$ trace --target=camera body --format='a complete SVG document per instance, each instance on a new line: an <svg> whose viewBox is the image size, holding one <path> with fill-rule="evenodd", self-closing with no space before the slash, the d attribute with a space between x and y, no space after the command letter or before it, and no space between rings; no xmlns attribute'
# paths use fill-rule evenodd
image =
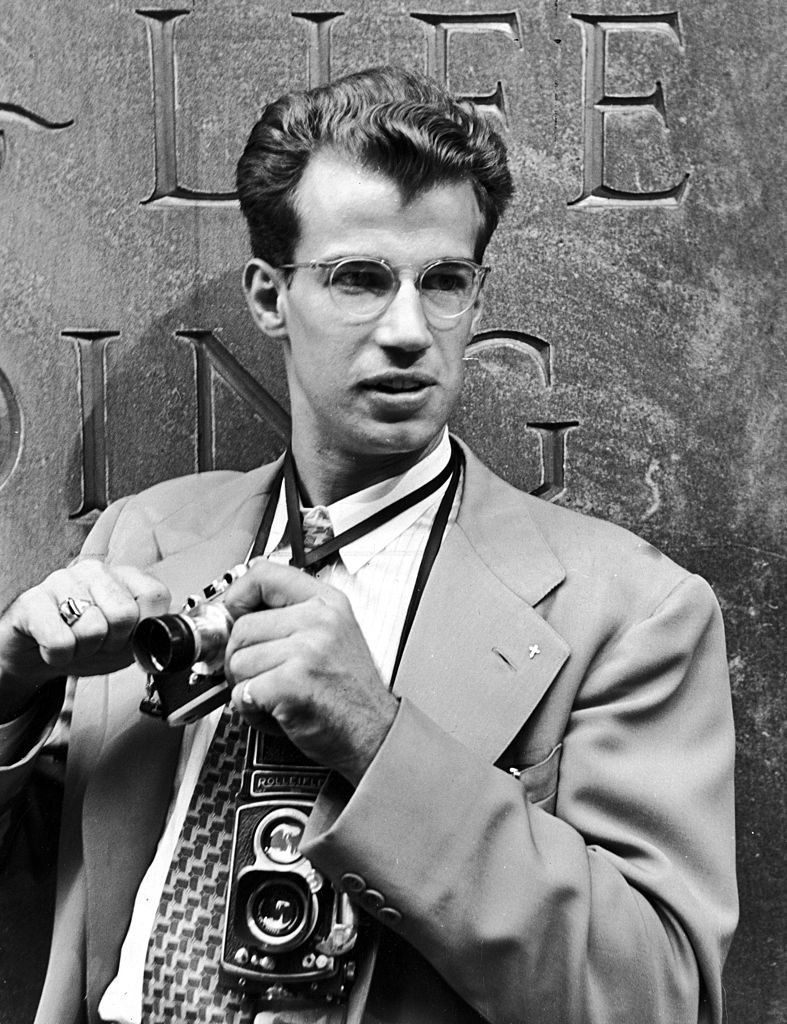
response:
<svg viewBox="0 0 787 1024"><path fill-rule="evenodd" d="M300 852L300 843L310 812L328 772L305 757L283 734L269 735L248 728L247 748L238 786L223 930L220 983L273 1006L303 1006L343 1000L357 971L354 952L361 927L360 917L346 895L335 889ZM224 590L247 569L240 565L207 586L201 594L188 598L181 613L148 618L138 624L132 642L136 660L148 673L148 691L140 709L177 726L194 721L227 702L231 693L223 672L224 655L233 621L222 601Z"/></svg>
<svg viewBox="0 0 787 1024"><path fill-rule="evenodd" d="M180 726L196 720L228 702L231 691L223 672L224 655L234 621L222 601L222 595L232 583L247 571L246 565L239 565L212 582L199 594L187 597L182 612L143 619L137 625L131 642L135 658L148 675L148 689L139 709L145 713L162 718L173 726Z"/></svg>
<svg viewBox="0 0 787 1024"><path fill-rule="evenodd" d="M300 852L300 843L310 810L328 772L310 762L286 738L250 731L241 793L235 819L221 959L221 978L225 984L282 1004L342 1000L353 981L356 966L353 954L359 934L360 918L346 895L336 890Z"/></svg>

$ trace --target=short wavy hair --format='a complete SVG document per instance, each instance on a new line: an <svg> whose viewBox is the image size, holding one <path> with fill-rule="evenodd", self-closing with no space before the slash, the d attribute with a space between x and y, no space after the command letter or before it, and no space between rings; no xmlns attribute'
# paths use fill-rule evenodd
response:
<svg viewBox="0 0 787 1024"><path fill-rule="evenodd" d="M327 147L367 168L385 174L398 184L405 204L433 186L466 181L472 185L483 221L476 247L476 259L480 259L513 192L504 143L487 118L468 103L460 103L430 78L391 65L360 71L311 90L288 93L267 105L252 131L238 165L236 182L241 208L248 225L253 255L276 266L293 261L300 233L296 190L311 156Z"/></svg>

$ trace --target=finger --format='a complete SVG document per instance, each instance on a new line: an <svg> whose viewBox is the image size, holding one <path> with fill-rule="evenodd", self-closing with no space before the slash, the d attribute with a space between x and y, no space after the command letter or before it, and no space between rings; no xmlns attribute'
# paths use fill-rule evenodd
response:
<svg viewBox="0 0 787 1024"><path fill-rule="evenodd" d="M297 651L291 636L280 639L233 649L228 649L225 659L225 674L230 684L239 684L258 676L262 676L286 664Z"/></svg>
<svg viewBox="0 0 787 1024"><path fill-rule="evenodd" d="M273 563L260 558L251 561L248 572L232 583L224 595L223 600L234 619L251 612L264 608L282 608L303 602L325 593L327 585L292 567Z"/></svg>
<svg viewBox="0 0 787 1024"><path fill-rule="evenodd" d="M232 690L231 701L244 720L256 729L270 734L287 735L288 717L284 710L284 706L279 698L275 680L270 676L266 678L258 676L245 681Z"/></svg>
<svg viewBox="0 0 787 1024"><path fill-rule="evenodd" d="M61 667L68 664L72 658L76 645L76 636L63 620L59 610L57 597L42 584L21 595L9 612L10 625L14 633L26 646L39 651L42 661L54 667ZM73 594L75 598L90 601L89 596L85 592Z"/></svg>
<svg viewBox="0 0 787 1024"><path fill-rule="evenodd" d="M88 652L92 653L100 649L113 653L125 648L140 616L140 607L132 591L118 579L108 574L104 574L92 582L90 591L93 603L76 622L72 628L78 639L78 655Z"/></svg>
<svg viewBox="0 0 787 1024"><path fill-rule="evenodd" d="M168 589L164 583L151 573L130 565L109 566L103 561L93 558L85 558L74 563L67 569L56 571L45 582L55 592L69 592L77 586L90 590L98 588L109 594L124 594L131 597L138 605L140 617L166 612L170 608L171 597Z"/></svg>
<svg viewBox="0 0 787 1024"><path fill-rule="evenodd" d="M20 599L23 615L17 626L18 631L27 634L38 646L43 662L57 668L66 667L73 661L87 657L101 650L111 653L119 652L128 646L130 635L139 618L146 613L154 614L168 609L170 599L167 587L154 577L133 567L107 567L101 560L85 559L52 574L38 586ZM88 605L81 615L69 625L62 617L61 606L68 599Z"/></svg>
<svg viewBox="0 0 787 1024"><path fill-rule="evenodd" d="M135 628L142 618L165 613L170 607L171 599L167 587L157 578L134 567L122 566L96 574L91 583L91 592L94 602L73 627L77 640L75 660L82 664L88 663L96 655L123 656L131 660L131 641Z"/></svg>
<svg viewBox="0 0 787 1024"><path fill-rule="evenodd" d="M261 698L260 693L261 686L253 687L251 678L241 680L234 685L231 694L231 702L239 712L247 714L258 713L273 717Z"/></svg>
<svg viewBox="0 0 787 1024"><path fill-rule="evenodd" d="M107 614L97 603L93 603L70 628L75 641L72 653L72 661L80 662L107 648L107 639L111 632L111 628L107 618Z"/></svg>
<svg viewBox="0 0 787 1024"><path fill-rule="evenodd" d="M231 696L231 702L244 720L254 728L269 735L285 735L284 731L281 725L271 712L259 703L252 690L249 681L235 687Z"/></svg>
<svg viewBox="0 0 787 1024"><path fill-rule="evenodd" d="M102 606L102 595L94 590L76 592L73 584L69 597L76 602L86 606L79 617L69 624L62 619L61 608L66 599L58 600L56 595L32 605L27 632L38 645L42 660L51 667L64 668L105 648L106 643L111 631L106 612Z"/></svg>
<svg viewBox="0 0 787 1024"><path fill-rule="evenodd" d="M112 654L127 647L132 632L140 617L165 611L169 606L169 593L165 585L154 577L134 567L128 566L110 567L97 559L85 559L64 570L52 574L49 580L49 588L57 599L78 598L88 601L90 605L75 622L68 623L77 638L77 654L94 653L100 649Z"/></svg>
<svg viewBox="0 0 787 1024"><path fill-rule="evenodd" d="M298 604L280 608L270 608L245 614L235 620L228 645L230 651L238 648L285 638L328 622L331 617L331 610L323 595L318 595Z"/></svg>
<svg viewBox="0 0 787 1024"><path fill-rule="evenodd" d="M133 596L139 608L139 618L164 614L169 611L171 604L171 595L166 585L156 577L147 572L131 566L118 566L113 570L113 574L128 590Z"/></svg>
<svg viewBox="0 0 787 1024"><path fill-rule="evenodd" d="M91 593L105 620L103 638L99 646L93 645L93 651L101 650L109 654L121 652L129 648L132 634L140 619L165 613L170 607L171 599L167 587L156 578L136 568L126 566L98 576L91 585ZM95 628L95 636L97 640L101 626L94 615L88 619ZM79 650L80 654L89 647L80 645Z"/></svg>

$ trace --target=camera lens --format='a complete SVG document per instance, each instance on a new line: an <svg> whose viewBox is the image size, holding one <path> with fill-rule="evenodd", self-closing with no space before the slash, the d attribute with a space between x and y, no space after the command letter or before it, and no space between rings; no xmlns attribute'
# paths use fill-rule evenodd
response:
<svg viewBox="0 0 787 1024"><path fill-rule="evenodd" d="M287 947L297 943L303 936L309 925L310 909L310 897L299 885L288 879L267 879L253 891L247 903L248 922L251 930L269 946Z"/></svg>
<svg viewBox="0 0 787 1024"><path fill-rule="evenodd" d="M299 849L308 817L301 809L287 807L274 809L263 818L256 830L254 841L255 851L260 855L273 863L281 865L291 865L303 859Z"/></svg>
<svg viewBox="0 0 787 1024"><path fill-rule="evenodd" d="M136 628L133 639L133 650L138 661L146 670L151 672L176 671L190 667L195 659L195 640L194 633L185 617L171 614L143 619Z"/></svg>

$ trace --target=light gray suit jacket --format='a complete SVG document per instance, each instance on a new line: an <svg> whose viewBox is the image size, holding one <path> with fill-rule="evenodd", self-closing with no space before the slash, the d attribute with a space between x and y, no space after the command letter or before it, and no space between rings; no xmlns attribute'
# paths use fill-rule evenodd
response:
<svg viewBox="0 0 787 1024"><path fill-rule="evenodd" d="M395 688L403 700L394 726L358 789L327 785L310 820L304 852L336 885L353 885L361 904L387 922L365 1021L392 1024L449 1024L485 1020L501 1024L684 1024L722 1021L721 969L736 921L732 773L734 745L722 626L716 603L707 585L625 530L533 499L503 483L468 453L459 518L444 539L410 637ZM155 848L169 802L180 734L138 714L143 678L134 666L114 676L79 681L68 767L53 953L36 1024L96 1021L96 1005L114 972L138 885ZM248 474L216 473L164 483L108 509L88 540L83 554L151 568L172 590L174 604L246 556L274 471L265 467ZM19 786L26 767L0 772L0 794Z"/></svg>

